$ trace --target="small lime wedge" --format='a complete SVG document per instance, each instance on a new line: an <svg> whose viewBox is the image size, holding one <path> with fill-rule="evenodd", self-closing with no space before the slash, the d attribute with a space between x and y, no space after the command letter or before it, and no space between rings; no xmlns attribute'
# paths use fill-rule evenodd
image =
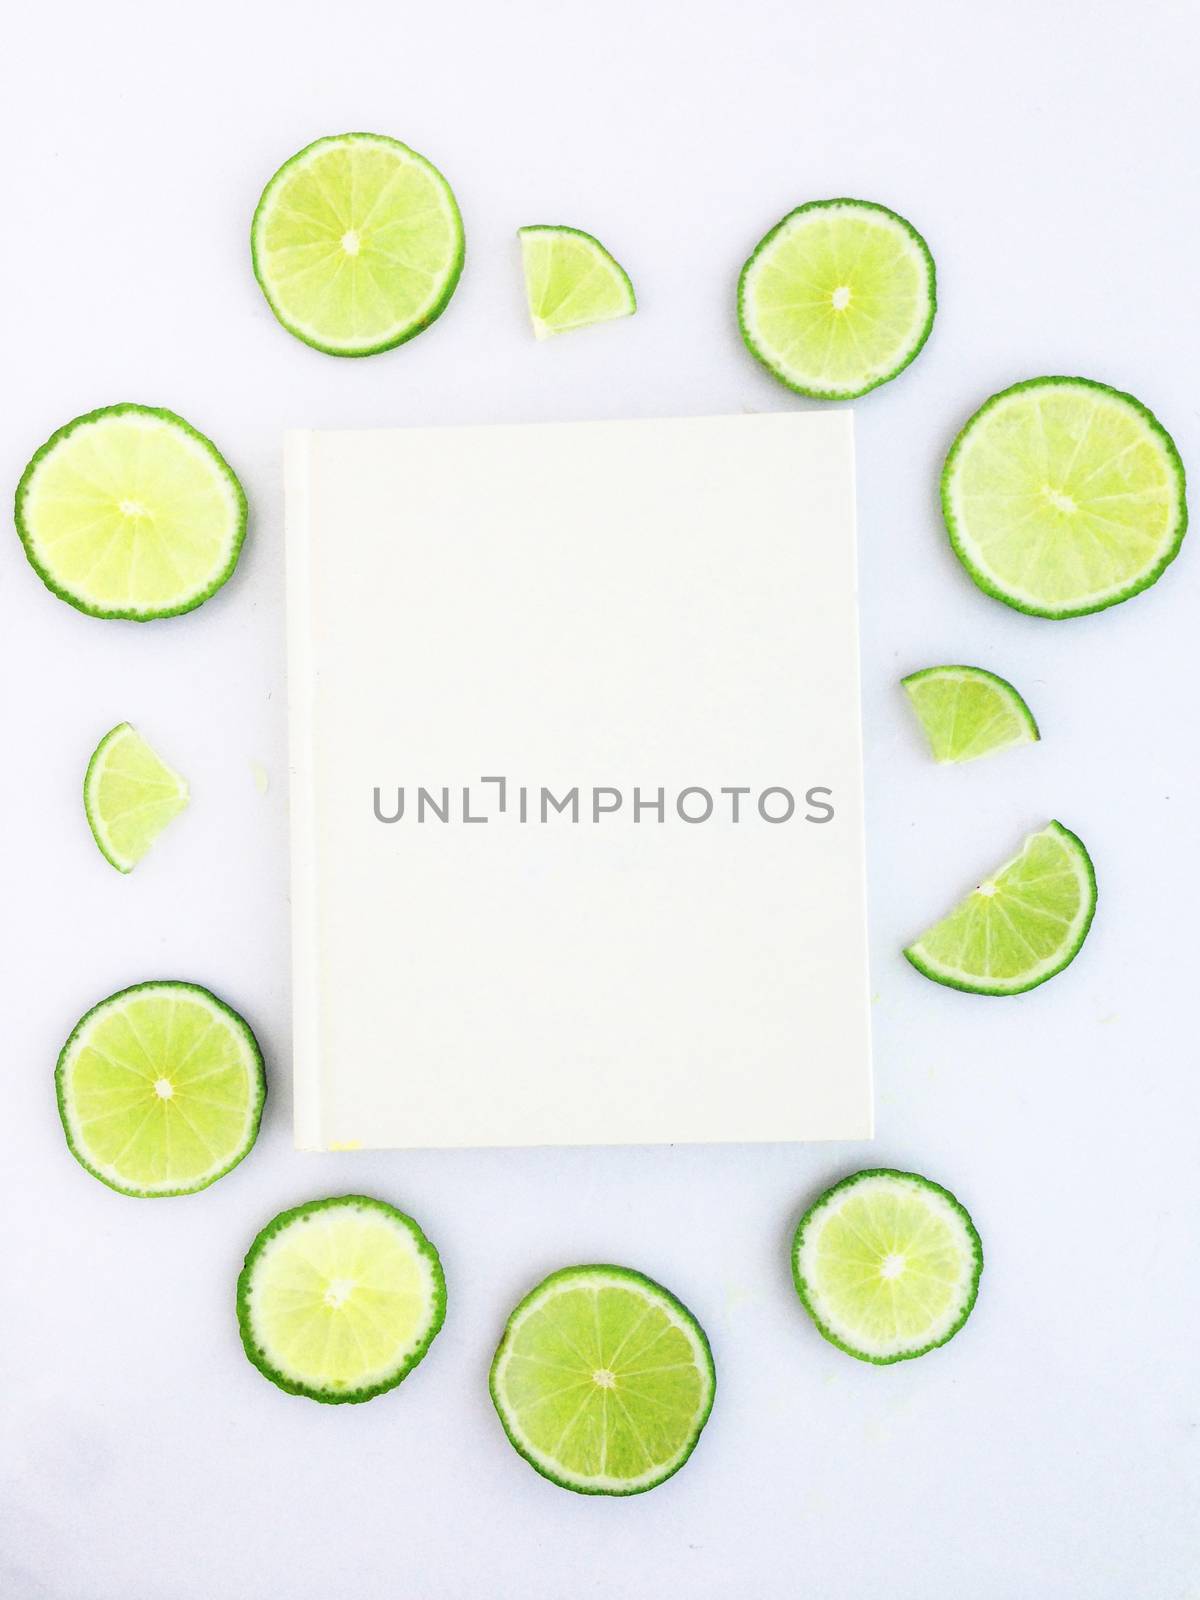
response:
<svg viewBox="0 0 1200 1600"><path fill-rule="evenodd" d="M236 565L246 528L246 501L239 482L213 443L169 410L122 403L83 415L58 430L36 453L23 473L16 494L16 525L30 563L54 594L90 616L144 621L175 615L198 607L226 582Z"/></svg>
<svg viewBox="0 0 1200 1600"><path fill-rule="evenodd" d="M882 1365L918 1357L948 1342L962 1327L975 1304L983 1262L981 1242L969 1215L950 1192L918 1174L886 1169L865 1169L827 1190L801 1219L793 1243L792 1264L796 1290L823 1337L859 1360Z"/></svg>
<svg viewBox="0 0 1200 1600"><path fill-rule="evenodd" d="M569 330L634 314L637 300L629 276L602 244L591 235L574 228L555 225L529 225L519 230L527 299L535 336L540 339Z"/></svg>
<svg viewBox="0 0 1200 1600"><path fill-rule="evenodd" d="M942 506L951 544L973 581L982 591L1027 614L1058 619L1092 613L1127 599L1154 583L1179 552L1187 523L1184 469L1174 442L1152 413L1135 398L1096 381L1070 377L1042 377L1019 383L993 396L968 420L950 450L941 477Z"/></svg>
<svg viewBox="0 0 1200 1600"><path fill-rule="evenodd" d="M206 989L191 983L164 980L144 983L112 995L88 1012L78 1023L60 1054L56 1072L57 1101L69 1148L88 1172L115 1190L138 1198L189 1194L205 1188L239 1164L257 1137L265 1093L262 1056L246 1021Z"/></svg>
<svg viewBox="0 0 1200 1600"><path fill-rule="evenodd" d="M105 858L119 871L128 874L143 857L168 823L188 806L188 783L168 766L127 721L107 732L91 757L84 780L84 805L92 835Z"/></svg>
<svg viewBox="0 0 1200 1600"><path fill-rule="evenodd" d="M978 667L945 665L927 668L909 675L901 680L927 737L935 759L940 763L960 763L1041 739L1037 724L1022 696L1007 680Z"/></svg>
<svg viewBox="0 0 1200 1600"><path fill-rule="evenodd" d="M312 1201L280 1213L254 1238L236 1287L238 1320L247 1357L265 1376L287 1392L330 1404L364 1402L398 1385L424 1356L443 1323L447 1297L439 1254L413 1219L385 1202L356 1194Z"/></svg>
<svg viewBox="0 0 1200 1600"><path fill-rule="evenodd" d="M761 240L741 271L738 296L739 321L746 346L782 383L813 398L838 400L857 397L896 377L916 357L929 336L936 308L935 266L924 240L908 221L887 208L871 202L843 198L806 203L788 214Z"/></svg>
<svg viewBox="0 0 1200 1600"><path fill-rule="evenodd" d="M651 1489L679 1470L693 1450L711 1410L715 1391L715 1372L707 1339L693 1315L668 1291L634 1270L606 1265L571 1267L551 1274L512 1313L491 1367L491 1394L512 1446L541 1474L559 1486L582 1494L631 1495Z"/></svg>
<svg viewBox="0 0 1200 1600"><path fill-rule="evenodd" d="M997 996L1023 993L1058 974L1075 958L1089 931L1096 907L1096 882L1091 860L1081 840L1055 820L1027 838L1018 855L998 868L948 914L903 952L916 969L933 981L968 992Z"/></svg>
<svg viewBox="0 0 1200 1600"><path fill-rule="evenodd" d="M460 213L451 188L432 163L397 140L368 132L322 137L290 158L272 177L260 198L251 229L253 270L273 313L290 333L321 352L342 356L365 356L392 348L419 334L442 314L458 282L464 262L464 236Z"/></svg>

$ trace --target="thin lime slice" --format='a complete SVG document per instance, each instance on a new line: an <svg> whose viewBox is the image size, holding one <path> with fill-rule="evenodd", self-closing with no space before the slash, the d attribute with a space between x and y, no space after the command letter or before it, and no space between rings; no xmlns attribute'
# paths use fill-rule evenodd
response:
<svg viewBox="0 0 1200 1600"><path fill-rule="evenodd" d="M927 737L935 759L940 763L961 763L1040 739L1038 726L1024 699L1008 681L981 668L958 665L928 667L901 680Z"/></svg>
<svg viewBox="0 0 1200 1600"><path fill-rule="evenodd" d="M1028 837L1017 855L996 870L946 916L903 952L916 969L933 981L968 992L990 995L1020 994L1048 980L1068 966L1083 945L1094 915L1098 891L1090 856L1079 838L1055 820Z"/></svg>
<svg viewBox="0 0 1200 1600"><path fill-rule="evenodd" d="M1056 619L1088 614L1127 599L1154 583L1178 553L1187 525L1184 469L1173 441L1150 411L1133 397L1090 379L1042 376L994 394L968 421L950 449L941 478L942 507L952 546L973 580L984 592L1025 613Z"/></svg>
<svg viewBox="0 0 1200 1600"><path fill-rule="evenodd" d="M145 621L193 610L223 585L234 570L246 532L246 500L238 480L213 443L172 412L134 404L118 404L80 416L54 433L29 462L16 491L15 522L30 562L47 586L62 599L91 616Z"/></svg>
<svg viewBox="0 0 1200 1600"><path fill-rule="evenodd" d="M914 360L929 336L936 308L935 267L924 239L903 217L880 205L851 198L809 202L788 214L762 239L741 271L738 298L739 322L747 348L784 384L802 394L821 399L853 399L892 379Z"/></svg>
<svg viewBox="0 0 1200 1600"><path fill-rule="evenodd" d="M237 1285L238 1320L247 1357L268 1378L285 1391L330 1404L364 1402L398 1385L424 1356L445 1319L445 1282L438 1252L412 1218L387 1203L357 1194L313 1201L280 1213L257 1235L248 1252Z"/></svg>
<svg viewBox="0 0 1200 1600"><path fill-rule="evenodd" d="M792 1263L796 1290L823 1337L859 1360L882 1365L919 1357L949 1341L965 1323L975 1303L983 1262L981 1242L968 1213L949 1191L917 1174L887 1169L866 1169L846 1178L826 1191L800 1221L793 1244Z"/></svg>
<svg viewBox="0 0 1200 1600"><path fill-rule="evenodd" d="M84 805L92 835L105 858L121 873L130 873L169 822L186 808L189 799L188 782L166 764L128 722L120 723L104 736L91 757L84 780Z"/></svg>
<svg viewBox="0 0 1200 1600"><path fill-rule="evenodd" d="M368 132L322 137L293 156L272 176L261 197L251 227L253 269L272 311L285 328L308 345L334 356L365 356L396 347L428 327L445 310L461 274L464 258L464 233L458 206L446 178L424 157L394 139Z"/></svg>
<svg viewBox="0 0 1200 1600"><path fill-rule="evenodd" d="M57 1102L70 1150L90 1173L115 1190L138 1198L190 1194L205 1188L240 1163L257 1137L265 1093L262 1056L246 1021L206 989L191 983L164 980L144 983L116 993L93 1008L78 1023L60 1054L56 1074Z"/></svg>
<svg viewBox="0 0 1200 1600"><path fill-rule="evenodd" d="M568 330L632 315L637 309L633 286L628 274L596 238L580 230L560 225L531 225L519 229L527 299L535 336L540 340Z"/></svg>
<svg viewBox="0 0 1200 1600"><path fill-rule="evenodd" d="M630 1495L652 1489L679 1470L692 1452L712 1408L716 1374L707 1338L694 1317L671 1293L636 1271L607 1264L566 1268L549 1276L514 1309L490 1369L492 1398L511 1444L538 1472L560 1486L583 1494Z"/></svg>

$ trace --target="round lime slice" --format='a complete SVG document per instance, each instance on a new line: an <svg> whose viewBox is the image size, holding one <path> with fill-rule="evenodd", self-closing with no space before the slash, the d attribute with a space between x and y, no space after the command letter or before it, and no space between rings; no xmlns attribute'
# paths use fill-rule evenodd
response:
<svg viewBox="0 0 1200 1600"><path fill-rule="evenodd" d="M427 328L445 310L462 272L465 238L458 206L446 180L426 158L394 139L367 132L320 138L289 159L267 183L252 221L251 246L255 275L274 314L287 330L315 349L338 356L365 356L395 347Z"/></svg>
<svg viewBox="0 0 1200 1600"><path fill-rule="evenodd" d="M512 1446L541 1474L562 1487L584 1494L629 1495L652 1489L679 1470L691 1454L710 1413L715 1392L715 1372L707 1337L691 1313L668 1291L636 1271L606 1264L566 1268L548 1277L514 1309L491 1366L491 1394Z"/></svg>
<svg viewBox="0 0 1200 1600"><path fill-rule="evenodd" d="M121 1193L139 1198L190 1194L205 1188L236 1166L252 1147L258 1132L265 1092L262 1057L253 1034L243 1019L208 990L191 983L155 980L119 992L98 1004L79 1021L59 1056L56 1074L57 1102L70 1150L91 1174Z"/></svg>
<svg viewBox="0 0 1200 1600"><path fill-rule="evenodd" d="M535 335L539 340L568 330L632 315L637 309L633 286L628 274L596 238L578 229L555 225L531 225L519 229L527 301Z"/></svg>
<svg viewBox="0 0 1200 1600"><path fill-rule="evenodd" d="M88 413L62 427L34 454L16 491L16 526L31 564L53 593L90 616L145 621L189 611L200 605L225 583L235 568L246 529L246 500L239 482L212 442L170 411L133 404L120 404Z"/></svg>
<svg viewBox="0 0 1200 1600"><path fill-rule="evenodd" d="M934 758L940 763L960 763L1041 739L1037 724L1021 694L1006 680L977 666L948 665L930 667L910 674L901 680L929 742Z"/></svg>
<svg viewBox="0 0 1200 1600"><path fill-rule="evenodd" d="M166 825L188 805L189 796L187 781L173 771L127 721L115 727L103 737L90 759L84 781L84 807L94 839L105 858L119 871L128 874L147 852Z"/></svg>
<svg viewBox="0 0 1200 1600"><path fill-rule="evenodd" d="M1080 838L1054 820L1042 830L1027 837L1018 855L998 868L948 914L903 952L916 969L933 981L968 992L997 996L1021 993L1042 984L1068 966L1082 946L1092 922L1097 899L1096 882L1091 860Z"/></svg>
<svg viewBox="0 0 1200 1600"><path fill-rule="evenodd" d="M943 512L953 548L975 583L986 593L1027 614L1059 619L1087 614L1127 599L1154 583L1177 554L1187 526L1184 468L1172 439L1149 410L1133 397L1089 379L1045 376L1020 383L993 396L968 421L953 444L943 470L941 488Z"/></svg>
<svg viewBox="0 0 1200 1600"><path fill-rule="evenodd" d="M882 1365L919 1357L948 1342L962 1327L975 1304L983 1262L981 1242L968 1213L949 1191L917 1174L887 1169L866 1169L846 1178L826 1191L801 1219L793 1242L792 1263L796 1291L823 1337L859 1360Z"/></svg>
<svg viewBox="0 0 1200 1600"><path fill-rule="evenodd" d="M248 1252L237 1285L237 1315L247 1357L264 1375L285 1391L327 1404L364 1402L398 1385L422 1359L445 1319L445 1281L438 1253L413 1219L385 1202L355 1194L312 1201L280 1213L257 1235Z"/></svg>
<svg viewBox="0 0 1200 1600"><path fill-rule="evenodd" d="M739 321L746 346L779 380L797 392L819 399L855 398L896 377L917 355L929 336L936 308L935 266L924 239L903 217L880 205L851 198L809 202L788 214L762 239L741 271L738 298Z"/></svg>

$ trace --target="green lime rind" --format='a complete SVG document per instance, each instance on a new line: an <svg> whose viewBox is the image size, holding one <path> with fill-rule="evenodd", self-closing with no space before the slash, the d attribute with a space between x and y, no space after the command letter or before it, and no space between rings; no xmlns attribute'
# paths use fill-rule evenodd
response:
<svg viewBox="0 0 1200 1600"><path fill-rule="evenodd" d="M248 1251L237 1282L236 1307L239 1329L246 1355L253 1365L280 1390L324 1404L361 1404L397 1387L423 1359L444 1323L446 1311L446 1283L439 1252L413 1218L387 1202L357 1193L313 1200L280 1212L257 1234ZM429 1321L417 1345L394 1370L378 1381L350 1389L332 1389L325 1385L308 1384L285 1373L271 1360L255 1330L249 1301L256 1267L268 1243L294 1223L322 1212L344 1207L366 1208L382 1215L405 1232L420 1257L428 1264L432 1291Z"/></svg>
<svg viewBox="0 0 1200 1600"><path fill-rule="evenodd" d="M112 843L109 826L100 814L97 791L98 780L114 742L131 734L150 749L127 721L117 725L104 735L90 758L84 777L83 794L85 813L93 839L104 858L118 871L127 876L141 858L141 854L131 858L117 854ZM176 815L188 804L188 783L153 752L157 763L177 784L178 802L173 809Z"/></svg>
<svg viewBox="0 0 1200 1600"><path fill-rule="evenodd" d="M922 669L907 675L901 680L929 742L932 753L939 763L958 763L971 760L1022 744L1041 741L1039 727L1026 701L1009 681L983 668L960 664L945 664ZM990 709L988 721L982 726L976 726L964 742L956 723L949 728L932 725L923 703L922 688L940 684L960 689L964 686L982 686L992 691L987 697Z"/></svg>
<svg viewBox="0 0 1200 1600"><path fill-rule="evenodd" d="M60 1052L55 1071L56 1102L68 1149L84 1170L116 1193L139 1199L167 1198L199 1193L232 1171L247 1155L258 1137L267 1089L263 1057L255 1035L243 1017L219 997L201 985L181 980L148 980L116 992L97 1003L81 1017ZM69 1080L75 1048L88 1025L100 1014L132 996L156 991L197 995L213 1007L230 1023L245 1045L256 1089L248 1110L248 1130L242 1142L230 1153L221 1166L193 1185L168 1188L150 1188L124 1184L89 1160L73 1116Z"/></svg>
<svg viewBox="0 0 1200 1600"><path fill-rule="evenodd" d="M1188 526L1185 468L1173 438L1151 410L1135 396L1098 380L1075 376L1045 375L1020 381L990 396L961 428L946 457L940 480L941 507L951 546L968 575L983 593L1025 614L1057 621L1092 614L1127 600L1155 584L1178 554ZM1177 504L1174 526L1153 563L1110 593L1101 594L1078 604L1041 605L996 581L973 556L968 537L953 504L955 478L976 426L1010 397L1042 388L1065 388L1095 391L1125 404L1144 422L1149 436L1159 447L1176 490Z"/></svg>
<svg viewBox="0 0 1200 1600"><path fill-rule="evenodd" d="M861 1170L841 1180L826 1190L802 1216L795 1232L791 1254L791 1269L796 1292L821 1336L844 1353L869 1364L884 1366L921 1357L945 1345L959 1332L968 1319L977 1300L984 1259L981 1239L967 1210L949 1190L922 1175L897 1169L873 1168ZM913 1348L883 1354L856 1346L835 1331L822 1316L818 1307L820 1296L806 1277L800 1264L808 1230L838 1198L864 1181L873 1179L891 1179L915 1185L936 1195L947 1204L962 1226L972 1262L971 1276L963 1301L950 1326L935 1338Z"/></svg>
<svg viewBox="0 0 1200 1600"><path fill-rule="evenodd" d="M327 135L312 141L284 162L264 187L251 223L250 242L253 273L274 316L289 333L318 352L338 357L361 358L385 352L411 340L432 325L442 315L456 290L465 263L465 233L457 200L447 179L427 157L389 136L366 132L352 132L338 135ZM446 203L456 237L455 247L445 270L442 286L434 301L414 320L400 324L387 336L365 345L333 344L301 325L281 306L263 259L265 252L261 237L275 194L301 162L321 148L360 142L375 143L405 152L435 180Z"/></svg>
<svg viewBox="0 0 1200 1600"><path fill-rule="evenodd" d="M739 326L746 348L777 379L794 392L814 399L840 401L858 398L895 379L917 358L929 338L937 310L936 267L927 242L907 218L879 203L844 197L807 202L789 212L764 235L742 267L739 279L737 305ZM915 248L923 262L928 303L926 315L915 328L901 355L888 370L857 383L834 388L799 382L783 368L761 344L753 333L748 305L750 279L755 266L762 263L797 218L816 211L836 212L843 209L880 214L896 224Z"/></svg>
<svg viewBox="0 0 1200 1600"><path fill-rule="evenodd" d="M1048 968L1025 980L999 984L971 976L930 959L921 945L944 924L937 924L902 953L917 971L935 983L967 993L998 997L1025 993L1049 981L1072 963L1085 942L1094 918L1097 901L1097 881L1092 860L1081 839L1057 820L1052 820L1046 827L1025 840L1021 851L991 874L991 880L997 880L1018 864L1035 841L1052 834L1061 840L1075 864L1079 882L1084 891L1079 915L1074 921L1074 930ZM949 922L973 897L968 895L942 921Z"/></svg>
<svg viewBox="0 0 1200 1600"><path fill-rule="evenodd" d="M562 1268L548 1275L514 1307L493 1359L489 1377L489 1389L499 1420L512 1447L539 1475L561 1488L583 1495L626 1497L647 1492L673 1477L688 1461L710 1416L716 1393L716 1371L708 1338L696 1317L671 1291L636 1269L601 1263ZM701 1360L698 1369L706 1385L705 1400L694 1418L691 1434L678 1453L660 1472L624 1483L599 1484L568 1475L531 1448L523 1438L501 1392L502 1375L524 1315L565 1282L585 1286L590 1278L628 1283L649 1300L656 1301L685 1327Z"/></svg>
<svg viewBox="0 0 1200 1600"><path fill-rule="evenodd" d="M30 564L52 594L86 615L105 620L152 621L191 612L213 596L233 576L246 534L248 507L241 483L212 440L169 409L125 401L79 415L55 431L32 456L16 488L14 510L16 528ZM209 575L200 587L180 597L176 603L159 607L98 607L68 587L37 554L35 534L27 521L27 504L36 474L57 448L82 427L111 418L130 414L151 417L175 427L203 447L234 497L236 516L228 556L219 570Z"/></svg>
<svg viewBox="0 0 1200 1600"><path fill-rule="evenodd" d="M637 307L636 292L628 272L599 239L584 230L567 225L549 224L530 224L517 230L524 251L526 239L540 236L552 240L564 236L580 239L594 252L596 263L605 270L609 286L617 289L619 298L595 316L578 321L561 323L541 315L534 305L533 287L530 283L526 261L526 288L530 314L537 338L635 314Z"/></svg>

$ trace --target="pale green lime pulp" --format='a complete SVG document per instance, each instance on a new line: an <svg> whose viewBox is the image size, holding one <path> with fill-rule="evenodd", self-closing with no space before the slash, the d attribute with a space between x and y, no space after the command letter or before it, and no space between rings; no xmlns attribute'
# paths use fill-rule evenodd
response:
<svg viewBox="0 0 1200 1600"><path fill-rule="evenodd" d="M1088 932L1096 902L1095 880L1088 854L1076 836L1056 821L1026 839L1020 853L990 876L904 953L927 976L954 987L995 994L1021 992L1054 975L1073 959Z"/></svg>
<svg viewBox="0 0 1200 1600"><path fill-rule="evenodd" d="M187 1193L205 1187L241 1159L256 1136L265 1091L260 1053L244 1021L203 989L186 984L161 981L126 990L101 1003L82 1020L61 1053L57 1077L60 1111L70 1147L82 1164L108 1185L130 1194L146 1196Z"/></svg>
<svg viewBox="0 0 1200 1600"><path fill-rule="evenodd" d="M457 282L463 262L463 229L457 205L445 179L426 159L392 138L354 133L319 140L286 163L267 185L253 221L252 249L256 274L276 317L295 335L329 354L362 355L392 347L425 328L443 310Z"/></svg>
<svg viewBox="0 0 1200 1600"><path fill-rule="evenodd" d="M600 322L632 315L636 310L636 300L630 278L606 249L593 236L568 227L536 225L519 230L528 305L535 333L539 338Z"/></svg>
<svg viewBox="0 0 1200 1600"><path fill-rule="evenodd" d="M813 202L788 215L759 245L743 270L739 296L739 314L745 339L753 353L790 387L819 398L851 398L893 377L913 359L927 338L935 308L934 268L925 243L907 222L884 208L860 201Z"/></svg>
<svg viewBox="0 0 1200 1600"><path fill-rule="evenodd" d="M883 1363L919 1354L945 1341L962 1324L973 1302L982 1258L977 1237L964 1210L943 1190L913 1175L883 1171L862 1173L829 1191L799 1225L794 1253L794 1270L798 1291L826 1336L860 1358Z"/></svg>
<svg viewBox="0 0 1200 1600"><path fill-rule="evenodd" d="M381 1202L351 1196L312 1204L284 1214L260 1234L248 1258L239 1293L244 1336L252 1358L276 1383L321 1400L363 1399L395 1384L423 1353L441 1320L445 1288L436 1254L410 1219Z"/></svg>
<svg viewBox="0 0 1200 1600"><path fill-rule="evenodd" d="M493 1365L492 1394L513 1444L542 1472L564 1486L583 1492L621 1494L652 1487L676 1470L690 1453L711 1406L715 1384L707 1343L695 1320L670 1296L641 1276L615 1268L571 1268L546 1280L515 1312Z"/></svg>
<svg viewBox="0 0 1200 1600"><path fill-rule="evenodd" d="M171 413L135 406L115 406L78 419L55 435L32 461L17 492L17 523L31 561L49 587L78 608L99 616L145 619L191 609L223 583L235 564L245 528L245 502L236 479L212 444Z"/></svg>
<svg viewBox="0 0 1200 1600"><path fill-rule="evenodd" d="M188 804L188 787L185 781L161 760L152 748L127 722L111 730L100 743L89 764L84 785L85 808L93 834L102 853L119 870L128 873L147 852L159 834Z"/></svg>
<svg viewBox="0 0 1200 1600"><path fill-rule="evenodd" d="M1029 381L993 397L967 424L950 452L943 477L943 505L952 544L980 588L1018 609L1053 617L1080 615L1129 597L1155 580L1177 552L1186 524L1183 469L1172 441L1150 413L1130 396L1086 380L1050 378Z"/></svg>
<svg viewBox="0 0 1200 1600"><path fill-rule="evenodd" d="M1010 683L981 669L961 666L947 666L924 669L902 680L937 762L960 764L1016 745L1038 741L1038 727L1027 705Z"/></svg>

